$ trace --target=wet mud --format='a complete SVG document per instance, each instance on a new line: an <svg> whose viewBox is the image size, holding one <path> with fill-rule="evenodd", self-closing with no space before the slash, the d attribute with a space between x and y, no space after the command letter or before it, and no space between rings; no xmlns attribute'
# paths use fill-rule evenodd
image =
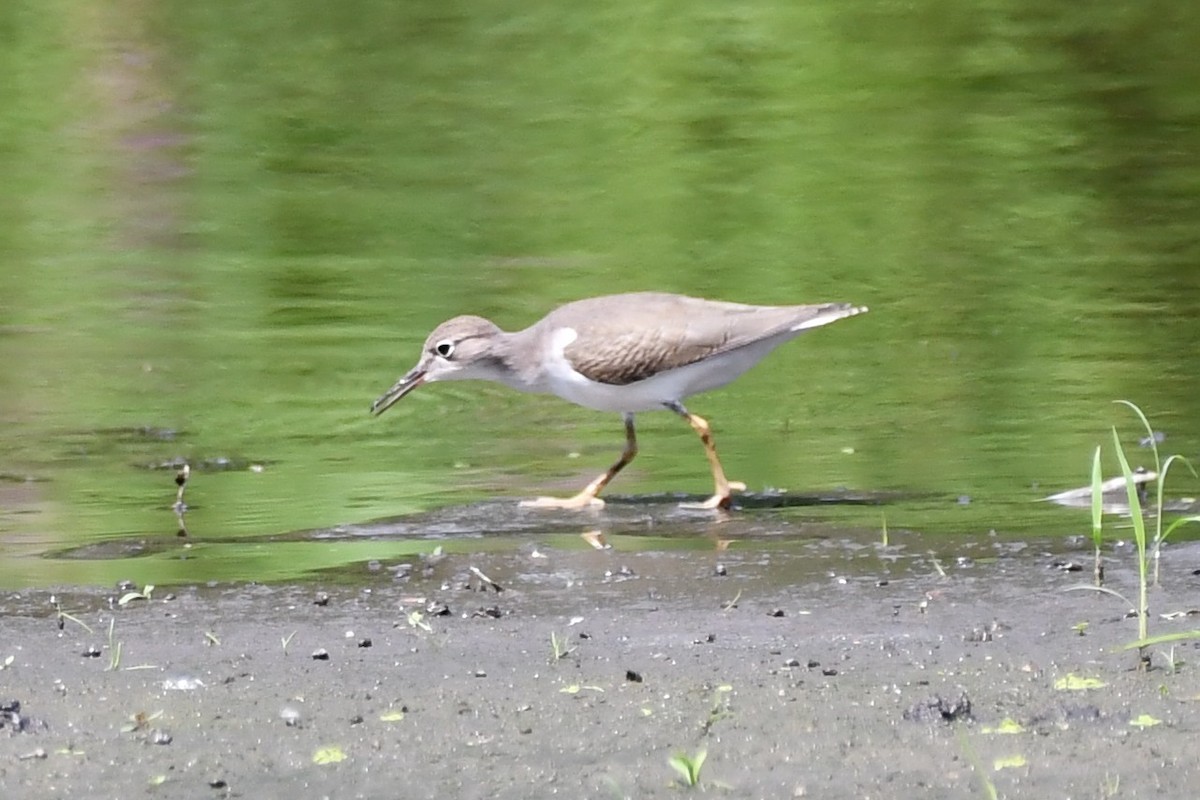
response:
<svg viewBox="0 0 1200 800"><path fill-rule="evenodd" d="M304 584L157 588L141 599L127 589L32 591L0 596L0 786L5 797L279 797L384 798L677 797L688 790L669 759L705 753L697 790L732 797L1149 797L1193 797L1199 781L1200 682L1194 641L1154 649L1150 672L1138 671L1136 654L1121 649L1137 632L1124 604L1110 595L1064 589L1090 579L1090 553L1081 542L982 540L939 553L900 534L886 547L865 536L803 528L788 549L744 529L705 547L633 550L618 536L571 548L536 539L502 552L443 552L393 563L361 564ZM1200 547L1183 543L1167 551L1163 585L1152 593L1152 633L1194 629L1200 600ZM1119 548L1107 555L1108 585L1130 597L1136 592L1131 553Z"/></svg>

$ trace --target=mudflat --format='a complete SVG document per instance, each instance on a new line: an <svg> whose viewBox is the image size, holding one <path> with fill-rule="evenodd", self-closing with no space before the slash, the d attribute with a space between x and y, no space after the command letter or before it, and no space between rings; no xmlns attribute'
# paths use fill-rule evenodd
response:
<svg viewBox="0 0 1200 800"><path fill-rule="evenodd" d="M544 547L363 566L305 584L163 587L122 605L120 588L22 591L0 595L0 785L4 797L607 798L679 797L690 791L747 798L1194 797L1199 784L1200 684L1195 641L1155 648L1150 671L1138 670L1136 653L1119 649L1137 635L1126 605L1110 595L1064 589L1090 580L1090 554L1083 543L978 541L944 554L825 536L783 553L736 541L725 549L639 552ZM1171 550L1151 600L1153 633L1191 629L1200 603L1199 549L1186 543ZM1131 553L1108 554L1109 585L1131 598L1137 588ZM694 762L703 751L697 786L689 788L668 761L681 754Z"/></svg>

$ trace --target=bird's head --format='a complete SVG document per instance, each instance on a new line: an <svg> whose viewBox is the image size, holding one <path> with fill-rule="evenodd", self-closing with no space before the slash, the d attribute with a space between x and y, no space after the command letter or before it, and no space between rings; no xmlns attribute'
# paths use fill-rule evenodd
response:
<svg viewBox="0 0 1200 800"><path fill-rule="evenodd" d="M371 405L371 413L377 416L422 384L437 381L489 378L495 367L497 343L504 332L491 321L481 317L467 315L453 318L441 324L430 333L425 342L419 362Z"/></svg>

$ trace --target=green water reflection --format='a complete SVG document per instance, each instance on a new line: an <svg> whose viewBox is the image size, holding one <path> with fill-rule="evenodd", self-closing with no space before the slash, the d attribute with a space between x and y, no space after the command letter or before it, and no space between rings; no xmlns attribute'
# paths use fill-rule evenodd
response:
<svg viewBox="0 0 1200 800"><path fill-rule="evenodd" d="M754 487L909 491L921 498L885 507L890 527L973 535L991 530L1079 533L1086 520L1031 501L1086 480L1091 450L1117 422L1132 442L1138 431L1111 399L1132 398L1166 431L1168 452L1197 453L1200 264L1200 5L875 2L637 4L306 2L8 0L0 16L0 460L0 586L113 580L123 565L32 558L72 543L174 534L172 471L145 469L181 457L263 466L197 472L188 493L192 536L212 542L374 519L486 498L573 491L621 449L620 420L494 386L444 385L422 389L377 421L366 405L411 363L427 330L446 317L469 311L522 327L562 300L611 291L663 289L750 302L856 301L873 312L790 344L734 386L689 404L714 422L728 473ZM705 462L687 426L666 413L641 418L642 453L613 492L705 491ZM881 508L830 506L787 513L878 527ZM171 568L180 581L246 573L195 558ZM264 578L292 559L265 544Z"/></svg>

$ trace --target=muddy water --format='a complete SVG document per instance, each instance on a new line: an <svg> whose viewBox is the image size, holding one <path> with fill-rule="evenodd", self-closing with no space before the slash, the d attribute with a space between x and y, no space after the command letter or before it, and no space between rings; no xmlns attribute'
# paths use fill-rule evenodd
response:
<svg viewBox="0 0 1200 800"><path fill-rule="evenodd" d="M511 501L495 501L368 523L219 542L187 536L120 538L54 551L44 558L64 571L76 564L106 564L134 583L176 583L179 570L211 580L271 580L317 578L323 583L368 580L372 572L406 578L414 571L432 576L443 559L478 556L498 559L501 580L534 579L547 586L570 585L570 576L554 573L545 554L554 552L599 563L625 555L653 557L656 573L668 580L696 578L697 565L717 576L734 564L750 564L758 590L776 592L800 584L821 584L831 577L868 582L946 569L959 571L1032 552L1073 564L1071 552L1089 552L1090 540L1077 536L1035 538L992 531L976 536L950 537L902 528L853 530L839 524L811 519L812 512L792 513L751 508L727 513L698 512L658 499L609 503L602 511L579 513L520 509ZM831 493L824 496L752 496L746 501L764 506L788 503L805 510L832 504L880 504L884 498L856 495L852 498ZM1105 547L1128 550L1129 545L1112 543Z"/></svg>
<svg viewBox="0 0 1200 800"><path fill-rule="evenodd" d="M620 419L488 385L425 386L377 420L367 405L413 362L428 330L451 315L478 312L516 329L570 298L650 288L765 304L841 300L870 305L871 313L801 337L729 387L688 404L712 422L727 473L752 488L742 522L801 554L808 528L866 543L887 528L961 541L1072 536L1087 528L1086 512L1039 504L1039 498L1086 483L1092 451L1117 429L1135 464L1152 466L1136 419L1111 401L1125 397L1145 407L1167 453L1200 453L1198 362L1200 128L1192 124L1200 11L1061 9L1052 14L1009 0L978 16L918 5L826 2L745 9L694 8L655 20L622 0L568 10L546 3L444 13L372 0L344 19L307 0L233 4L111 2L83 13L16 0L19 47L5 49L0 169L0 587L287 579L432 549L517 549L528 537L575 536L594 523L529 517L514 508L519 498L575 491L614 459L622 444ZM596 524L615 542L649 550L720 537L675 514L673 496L705 492L708 472L695 435L668 413L639 417L641 455L609 489L618 502ZM177 468L191 465L185 520L172 513ZM1179 470L1173 498L1200 494ZM653 520L630 531L626 513Z"/></svg>

